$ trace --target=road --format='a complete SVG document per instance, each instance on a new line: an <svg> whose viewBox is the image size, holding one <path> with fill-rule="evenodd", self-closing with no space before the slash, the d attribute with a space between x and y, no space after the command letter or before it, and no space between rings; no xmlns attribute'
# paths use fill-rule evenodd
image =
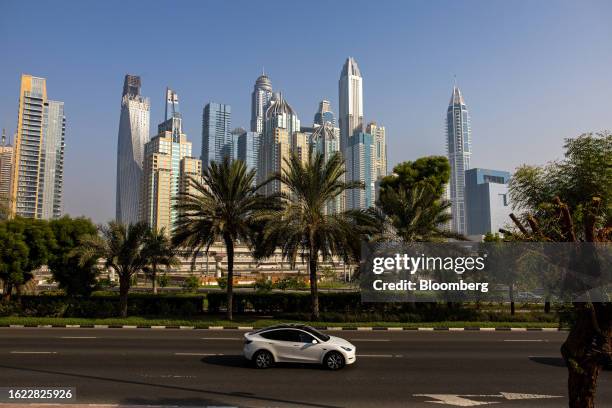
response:
<svg viewBox="0 0 612 408"><path fill-rule="evenodd" d="M346 331L329 333L343 337L357 345L357 363L337 372L330 372L317 367L285 365L267 370L256 370L246 365L240 356L243 332L235 330L108 329L22 328L1 328L0 333L0 387L51 386L76 387L77 403L92 404L232 406L247 407L431 407L434 401L443 406L475 406L493 403L499 407L567 407L566 388L567 371L560 358L559 347L567 334L562 332L484 332ZM612 372L607 371L601 374L598 389L598 407L612 407Z"/></svg>

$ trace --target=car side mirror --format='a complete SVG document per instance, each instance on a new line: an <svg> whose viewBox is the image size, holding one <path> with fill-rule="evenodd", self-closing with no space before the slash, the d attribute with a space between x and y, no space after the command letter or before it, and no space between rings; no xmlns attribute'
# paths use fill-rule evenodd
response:
<svg viewBox="0 0 612 408"><path fill-rule="evenodd" d="M314 344L318 344L319 342L315 339L313 339L311 343Z"/></svg>

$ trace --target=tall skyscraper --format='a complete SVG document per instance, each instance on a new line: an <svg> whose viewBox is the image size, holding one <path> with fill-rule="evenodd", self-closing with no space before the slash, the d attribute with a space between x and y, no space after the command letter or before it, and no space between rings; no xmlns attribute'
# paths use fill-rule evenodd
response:
<svg viewBox="0 0 612 408"><path fill-rule="evenodd" d="M349 145L349 138L353 135L357 133L363 132L363 98L362 79L360 71L354 58L348 57L341 72L339 83L339 123L341 137L340 142L340 147L343 154L345 150Z"/></svg>
<svg viewBox="0 0 612 408"><path fill-rule="evenodd" d="M2 131L2 136L0 142L0 203L6 206L9 201L13 163L13 147L10 141L7 142L6 133L5 128Z"/></svg>
<svg viewBox="0 0 612 408"><path fill-rule="evenodd" d="M467 222L467 235L483 235L487 233L496 233L509 222L510 218L511 208L509 200L508 185L510 178L510 173L505 171L493 170L477 168L473 168L465 171L465 178L466 182L465 189L466 214Z"/></svg>
<svg viewBox="0 0 612 408"><path fill-rule="evenodd" d="M459 88L454 86L447 112L446 120L447 132L447 151L451 169L451 177L447 195L452 203L451 210L452 217L450 229L456 233L467 234L466 221L465 190L465 171L470 169L471 147L471 130L469 113L463 97Z"/></svg>
<svg viewBox="0 0 612 408"><path fill-rule="evenodd" d="M361 181L364 185L365 189L351 189L346 192L346 205L347 209L366 209L375 205L376 183L376 159L375 144L374 137L368 133L361 132L353 135L349 139L349 145L345 152L346 158L347 181Z"/></svg>
<svg viewBox="0 0 612 408"><path fill-rule="evenodd" d="M315 129L310 137L311 152L316 153L321 153L324 157L325 161L329 160L334 154L338 154L340 150L339 129L333 126L332 121L325 121L323 125L315 125ZM344 194L340 194L336 199L330 201L326 207L326 211L328 214L335 213L342 211L343 206Z"/></svg>
<svg viewBox="0 0 612 408"><path fill-rule="evenodd" d="M372 135L375 147L375 178L378 180L387 175L387 161L386 138L386 131L384 126L380 126L375 122L369 122L366 132Z"/></svg>
<svg viewBox="0 0 612 408"><path fill-rule="evenodd" d="M237 136L237 158L245 163L248 170L254 169L257 172L260 143L260 135L256 132L248 132L242 128L236 128L233 133ZM257 182L257 178L254 181L255 184Z"/></svg>
<svg viewBox="0 0 612 408"><path fill-rule="evenodd" d="M14 146L14 164L11 184L10 203L12 213L20 216L32 218L55 218L61 216L62 212L64 144L65 132L65 125L64 106L63 102L47 100L46 79L23 74L21 80L17 133Z"/></svg>
<svg viewBox="0 0 612 408"><path fill-rule="evenodd" d="M260 143L259 165L258 168L258 183L263 183L271 175L281 172L285 165L284 160L289 157L292 150L293 134L300 131L300 122L294 110L285 100L281 94L275 93L266 112L264 127L264 135ZM267 184L262 189L262 194L269 195L282 191L282 184L276 180Z"/></svg>
<svg viewBox="0 0 612 408"><path fill-rule="evenodd" d="M231 106L229 105L211 102L206 104L203 111L202 130L202 146L201 159L203 168L206 170L211 162L221 162L226 156L233 160L236 158L232 153L233 149L233 143L231 131Z"/></svg>
<svg viewBox="0 0 612 408"><path fill-rule="evenodd" d="M116 210L116 220L121 223L128 224L136 223L139 219L140 195L143 173L144 145L149 141L150 111L149 99L140 96L141 81L140 76L125 75L121 104L121 110L118 136Z"/></svg>
<svg viewBox="0 0 612 408"><path fill-rule="evenodd" d="M263 73L257 79L252 93L251 112L251 131L256 132L260 135L263 135L266 110L272 98L273 93L271 81L268 76Z"/></svg>
<svg viewBox="0 0 612 408"><path fill-rule="evenodd" d="M322 125L329 121L334 128L336 125L336 119L334 114L331 108L331 103L327 100L322 100L319 105L318 111L316 113L314 119L314 124Z"/></svg>
<svg viewBox="0 0 612 408"><path fill-rule="evenodd" d="M164 227L168 233L173 229L177 216L177 212L174 207L176 196L181 191L189 191L191 187L190 178L197 178L201 176L202 166L201 161L191 156L193 147L182 130L182 119L178 106L178 95L173 91L167 88L166 95L167 107L165 111L165 119L158 127L158 135L154 137L145 145L144 162L144 174L141 192L141 214L140 219L148 224L152 228L159 230Z"/></svg>

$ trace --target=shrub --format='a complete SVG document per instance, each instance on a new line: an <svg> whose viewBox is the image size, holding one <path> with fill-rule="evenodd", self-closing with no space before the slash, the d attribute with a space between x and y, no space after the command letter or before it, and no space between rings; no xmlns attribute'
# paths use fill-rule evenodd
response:
<svg viewBox="0 0 612 408"><path fill-rule="evenodd" d="M291 277L286 277L279 280L273 284L273 287L279 289L284 290L291 289L296 290L300 290L308 288L307 284L301 277L293 276L289 276Z"/></svg>
<svg viewBox="0 0 612 408"><path fill-rule="evenodd" d="M170 278L167 273L163 273L156 278L157 280L158 285L163 288L167 287L168 286L170 282Z"/></svg>
<svg viewBox="0 0 612 408"><path fill-rule="evenodd" d="M188 276L183 283L183 288L189 291L194 291L198 289L200 285L199 279L195 276L193 275Z"/></svg>
<svg viewBox="0 0 612 408"><path fill-rule="evenodd" d="M273 287L271 280L267 279L267 278L263 276L259 278L255 281L254 287L255 291L259 293L266 293L271 291Z"/></svg>
<svg viewBox="0 0 612 408"><path fill-rule="evenodd" d="M227 289L228 281L227 277L226 277L223 276L216 279L218 285L220 289L225 290Z"/></svg>

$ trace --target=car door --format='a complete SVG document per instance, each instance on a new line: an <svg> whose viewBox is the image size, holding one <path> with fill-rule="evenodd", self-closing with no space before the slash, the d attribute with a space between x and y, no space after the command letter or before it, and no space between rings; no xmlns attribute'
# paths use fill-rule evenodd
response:
<svg viewBox="0 0 612 408"><path fill-rule="evenodd" d="M294 330L290 329L277 329L262 333L260 335L265 338L268 344L273 350L277 361L282 362L288 362L295 361L295 353L297 349L295 344L298 337Z"/></svg>
<svg viewBox="0 0 612 408"><path fill-rule="evenodd" d="M297 341L294 345L297 349L295 354L296 356L296 361L317 363L321 361L323 350L322 343L312 335L302 330L296 330L298 336Z"/></svg>

